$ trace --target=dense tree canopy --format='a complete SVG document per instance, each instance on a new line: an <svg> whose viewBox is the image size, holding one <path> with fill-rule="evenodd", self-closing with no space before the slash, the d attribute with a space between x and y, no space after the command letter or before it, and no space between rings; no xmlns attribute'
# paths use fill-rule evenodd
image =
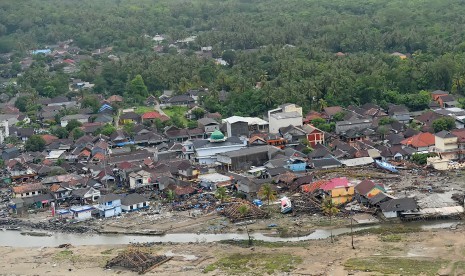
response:
<svg viewBox="0 0 465 276"><path fill-rule="evenodd" d="M376 103L386 107L388 103L404 104L413 110L421 110L428 107L430 99L427 91L441 89L465 96L465 28L465 3L460 0L391 1L299 0L282 1L274 0L245 1L241 0L161 0L156 2L149 0L81 0L40 0L22 1L5 0L0 3L0 51L14 51L21 55L30 50L71 38L85 51L112 45L120 60L111 60L104 57L81 62L77 77L95 84L94 91L108 95L116 94L128 97L128 104L141 103L148 94L159 94L166 89L182 93L192 88L207 87L210 92L202 101L210 112L218 111L226 115L262 115L270 107L287 102L302 104L305 111L312 109L319 110L322 106ZM66 92L68 79L60 69L53 70L47 67L49 63L45 57L36 57L34 65L17 80L20 85L43 96L52 97ZM216 65L213 59L200 58L193 53L206 46L212 46L212 55L227 60L230 66ZM152 51L156 43L150 39L156 34L162 34L168 39L161 43L164 51L160 54ZM195 41L188 43L175 42L193 35L197 36ZM219 96L222 90L227 92L226 100ZM402 52L407 58L402 58L392 52ZM174 42L180 49L168 46ZM31 113L36 112L31 104Z"/></svg>
<svg viewBox="0 0 465 276"><path fill-rule="evenodd" d="M41 151L45 149L45 145L46 143L42 136L38 135L33 135L26 141L25 145L25 149L28 151L32 151L34 152L38 151Z"/></svg>

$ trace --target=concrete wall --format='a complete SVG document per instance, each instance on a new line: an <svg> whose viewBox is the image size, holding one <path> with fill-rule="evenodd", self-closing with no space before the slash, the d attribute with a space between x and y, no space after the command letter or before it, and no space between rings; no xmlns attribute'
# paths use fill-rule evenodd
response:
<svg viewBox="0 0 465 276"><path fill-rule="evenodd" d="M207 134L209 134L215 131L215 130L219 130L219 125L208 125L210 126L205 126L205 128L204 129Z"/></svg>
<svg viewBox="0 0 465 276"><path fill-rule="evenodd" d="M140 202L142 203L133 204L131 210L131 205L127 206L128 205L121 205L121 207L122 211L126 212L133 211L149 207L149 202Z"/></svg>
<svg viewBox="0 0 465 276"><path fill-rule="evenodd" d="M78 212L74 213L74 219L81 221L86 220L91 218L91 210L87 210L89 211Z"/></svg>
<svg viewBox="0 0 465 276"><path fill-rule="evenodd" d="M397 217L397 212L382 212L385 217L388 218L393 218Z"/></svg>
<svg viewBox="0 0 465 276"><path fill-rule="evenodd" d="M23 198L32 197L40 194L40 192L38 191L34 191L32 192L17 194L15 194L15 197L18 198Z"/></svg>
<svg viewBox="0 0 465 276"><path fill-rule="evenodd" d="M349 186L351 187L342 187L331 190L331 195L333 203L338 204L342 204L352 200L353 197L355 193L355 191L353 186Z"/></svg>
<svg viewBox="0 0 465 276"><path fill-rule="evenodd" d="M290 125L297 126L302 126L302 117L290 118L286 118L278 119L272 116L270 116L269 121L269 132L272 133L279 133L279 128L286 127Z"/></svg>
<svg viewBox="0 0 465 276"><path fill-rule="evenodd" d="M239 137L240 136L247 136L248 138L249 132L248 122L236 122L232 124L228 123L227 126L227 137L231 137L235 136Z"/></svg>
<svg viewBox="0 0 465 276"><path fill-rule="evenodd" d="M445 151L449 151L454 150L458 148L457 139L457 137L446 138L442 138L437 136L435 136L435 147L441 152Z"/></svg>

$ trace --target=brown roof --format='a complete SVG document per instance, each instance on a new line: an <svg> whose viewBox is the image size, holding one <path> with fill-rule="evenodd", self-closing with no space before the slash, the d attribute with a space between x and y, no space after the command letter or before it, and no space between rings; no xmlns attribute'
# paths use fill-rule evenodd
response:
<svg viewBox="0 0 465 276"><path fill-rule="evenodd" d="M456 130L451 130L452 134L453 134L458 137L458 142L460 143L464 143L465 141L465 129L454 129Z"/></svg>
<svg viewBox="0 0 465 276"><path fill-rule="evenodd" d="M338 113L343 111L342 107L338 106L334 106L330 107L326 107L324 108L324 112L329 116L333 116Z"/></svg>
<svg viewBox="0 0 465 276"><path fill-rule="evenodd" d="M425 123L431 122L443 116L433 111L429 110L418 116L415 119L420 122Z"/></svg>
<svg viewBox="0 0 465 276"><path fill-rule="evenodd" d="M106 100L111 103L112 102L122 102L123 100L123 98L121 96L117 95L113 95L111 96Z"/></svg>
<svg viewBox="0 0 465 276"><path fill-rule="evenodd" d="M42 137L44 140L46 145L48 145L55 141L59 139L58 137L52 135L46 134L44 135L42 135Z"/></svg>
<svg viewBox="0 0 465 276"><path fill-rule="evenodd" d="M375 187L375 183L370 180L365 179L356 186L355 185L355 189L359 194L363 195L365 195L369 192Z"/></svg>
<svg viewBox="0 0 465 276"><path fill-rule="evenodd" d="M42 190L44 189L44 186L40 183L33 183L29 184L26 184L18 186L12 187L13 192L17 194L25 193L30 192Z"/></svg>

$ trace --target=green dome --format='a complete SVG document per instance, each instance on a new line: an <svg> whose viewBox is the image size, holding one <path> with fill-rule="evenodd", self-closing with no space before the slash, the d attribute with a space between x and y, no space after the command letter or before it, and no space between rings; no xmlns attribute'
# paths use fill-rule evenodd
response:
<svg viewBox="0 0 465 276"><path fill-rule="evenodd" d="M216 130L211 134L210 139L210 140L217 141L221 141L225 139L225 138L224 134L220 131L218 130Z"/></svg>

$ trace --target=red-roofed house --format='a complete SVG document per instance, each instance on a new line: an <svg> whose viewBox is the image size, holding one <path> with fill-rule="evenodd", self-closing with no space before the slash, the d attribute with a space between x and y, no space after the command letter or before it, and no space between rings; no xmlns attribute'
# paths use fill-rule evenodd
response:
<svg viewBox="0 0 465 276"><path fill-rule="evenodd" d="M150 121L150 122L154 123L156 119L158 119L163 122L170 120L168 119L170 118L164 115L162 115L158 112L156 111L153 111L145 113L141 116L142 122L146 121Z"/></svg>
<svg viewBox="0 0 465 276"><path fill-rule="evenodd" d="M325 137L324 132L317 128L311 125L305 125L301 128L306 132L306 137L308 141L312 148L313 148L318 144L324 144L325 140Z"/></svg>
<svg viewBox="0 0 465 276"><path fill-rule="evenodd" d="M320 187L330 195L333 203L336 204L343 204L348 202L352 200L354 196L355 192L354 188L344 176L340 178L334 178L330 180L323 186Z"/></svg>
<svg viewBox="0 0 465 276"><path fill-rule="evenodd" d="M59 139L58 137L52 135L46 134L41 136L44 140L46 145L50 145L53 142Z"/></svg>
<svg viewBox="0 0 465 276"><path fill-rule="evenodd" d="M319 180L309 184L303 185L301 186L302 192L309 193L313 193L317 190L321 188L322 186L326 185L328 181L324 180Z"/></svg>
<svg viewBox="0 0 465 276"><path fill-rule="evenodd" d="M314 111L310 111L305 117L303 120L304 125L305 124L307 124L311 123L312 120L320 118L323 118L323 115L318 112Z"/></svg>
<svg viewBox="0 0 465 276"><path fill-rule="evenodd" d="M428 132L423 132L425 133L420 133L411 137L408 138L401 141L401 144L417 149L419 151L429 151L429 147L434 146L435 144L435 136L432 134Z"/></svg>

